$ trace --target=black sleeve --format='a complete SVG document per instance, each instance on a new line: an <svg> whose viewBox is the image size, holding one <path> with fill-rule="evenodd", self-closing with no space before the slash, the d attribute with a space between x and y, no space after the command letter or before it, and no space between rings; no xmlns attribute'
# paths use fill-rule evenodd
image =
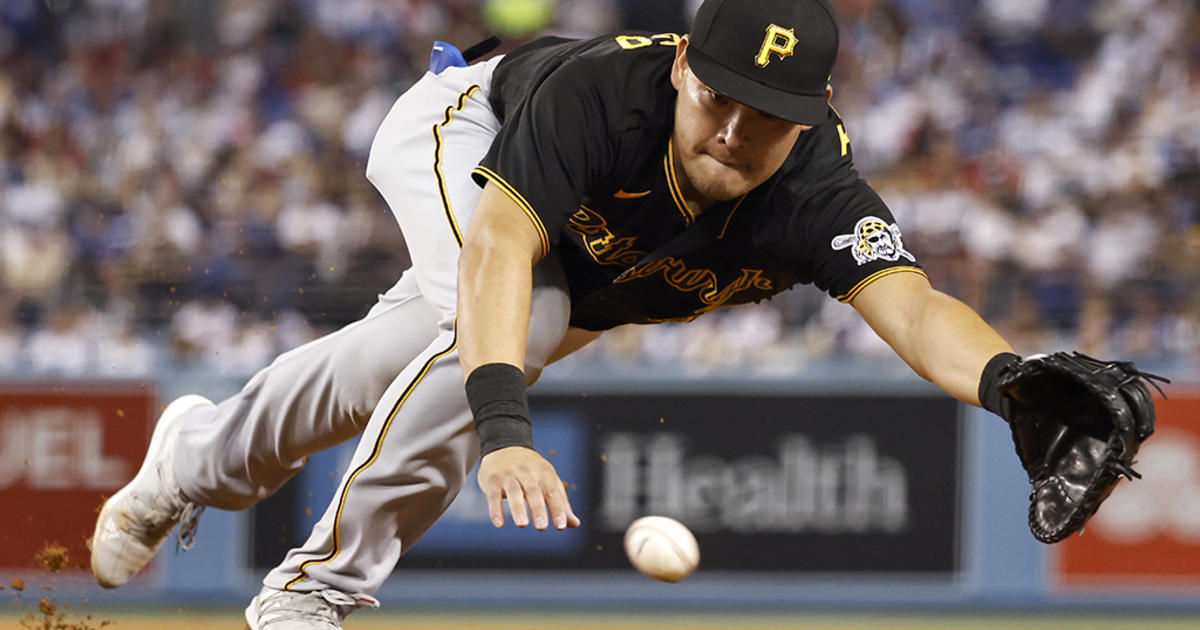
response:
<svg viewBox="0 0 1200 630"><path fill-rule="evenodd" d="M924 275L913 254L905 248L900 230L887 206L873 189L854 171L848 136L840 119L836 117L815 129L811 157L819 168L814 180L807 186L799 216L806 218L798 223L793 233L808 257L807 265L812 271L814 284L841 302L849 302L864 288L879 278L898 272L915 272Z"/></svg>
<svg viewBox="0 0 1200 630"><path fill-rule="evenodd" d="M569 216L576 211L586 191L611 169L613 151L600 84L588 80L589 73L576 71L570 62L556 69L530 95L510 110L488 152L472 175L480 186L491 180L520 206L534 223L541 237L544 255L554 245Z"/></svg>

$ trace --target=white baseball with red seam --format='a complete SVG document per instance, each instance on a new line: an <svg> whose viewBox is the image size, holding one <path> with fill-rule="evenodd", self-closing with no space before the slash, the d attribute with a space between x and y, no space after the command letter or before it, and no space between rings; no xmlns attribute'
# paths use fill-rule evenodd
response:
<svg viewBox="0 0 1200 630"><path fill-rule="evenodd" d="M635 520L626 531L624 539L625 550L630 561L639 572L653 579L665 582L676 582L687 577L697 568L700 558L698 543L690 530L677 520L661 516L647 516Z"/></svg>

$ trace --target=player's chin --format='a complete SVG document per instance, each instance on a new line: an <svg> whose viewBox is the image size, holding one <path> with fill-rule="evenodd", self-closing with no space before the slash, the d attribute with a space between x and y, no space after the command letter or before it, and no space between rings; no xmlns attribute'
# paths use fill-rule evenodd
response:
<svg viewBox="0 0 1200 630"><path fill-rule="evenodd" d="M758 184L743 171L721 165L707 168L697 187L700 193L710 199L717 201L725 201L737 198L749 192Z"/></svg>

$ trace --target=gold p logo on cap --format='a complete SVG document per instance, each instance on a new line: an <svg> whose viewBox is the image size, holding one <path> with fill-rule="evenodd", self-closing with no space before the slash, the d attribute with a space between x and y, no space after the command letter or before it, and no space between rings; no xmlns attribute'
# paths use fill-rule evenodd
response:
<svg viewBox="0 0 1200 630"><path fill-rule="evenodd" d="M786 29L772 23L767 27L765 36L758 54L755 59L756 65L760 67L766 67L770 61L770 54L775 53L781 58L793 55L793 50L798 41L794 34L794 29Z"/></svg>

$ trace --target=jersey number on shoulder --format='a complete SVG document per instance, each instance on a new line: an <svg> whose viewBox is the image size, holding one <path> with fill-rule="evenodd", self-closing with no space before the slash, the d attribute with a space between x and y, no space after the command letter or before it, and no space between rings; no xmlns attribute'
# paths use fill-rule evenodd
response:
<svg viewBox="0 0 1200 630"><path fill-rule="evenodd" d="M663 46L669 46L673 47L677 46L681 38L680 35L673 33L660 33L649 36L633 35L619 35L614 38L622 49L630 50L650 46L656 43Z"/></svg>

